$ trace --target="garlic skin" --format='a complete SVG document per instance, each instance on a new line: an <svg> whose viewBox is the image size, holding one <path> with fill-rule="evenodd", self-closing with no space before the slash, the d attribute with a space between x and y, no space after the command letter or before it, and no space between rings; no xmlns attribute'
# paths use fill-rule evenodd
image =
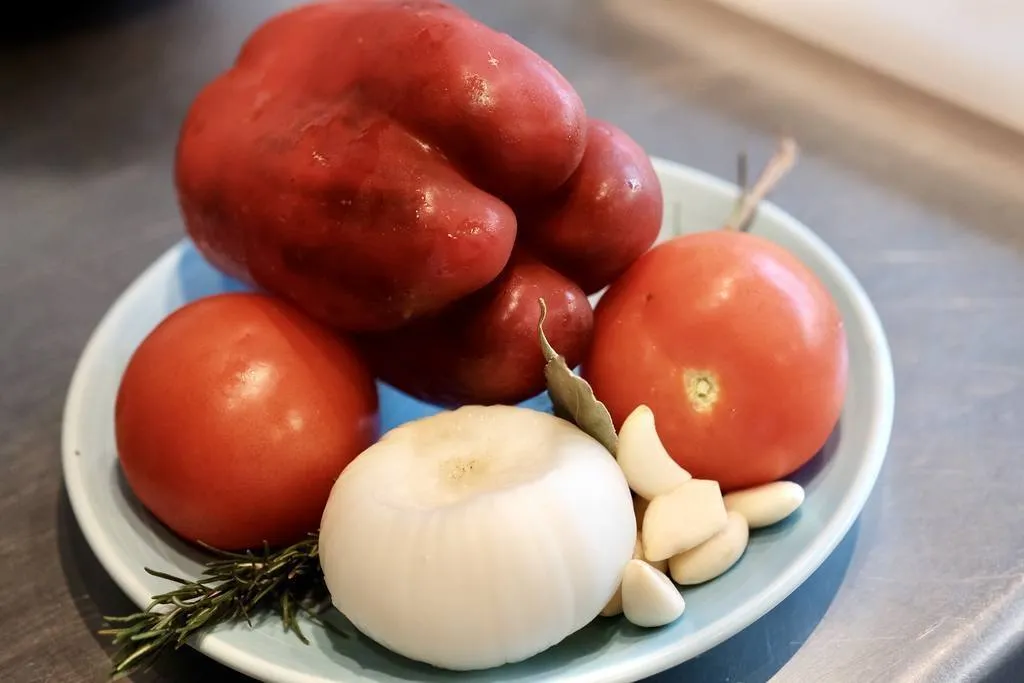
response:
<svg viewBox="0 0 1024 683"><path fill-rule="evenodd" d="M363 633L388 649L409 658L451 670L477 670L523 660L551 647L595 619L617 591L625 565L633 555L637 532L630 491L617 462L599 443L568 422L544 413L511 406L468 406L411 422L392 430L352 462L336 482L324 512L320 533L321 566L335 606Z"/></svg>

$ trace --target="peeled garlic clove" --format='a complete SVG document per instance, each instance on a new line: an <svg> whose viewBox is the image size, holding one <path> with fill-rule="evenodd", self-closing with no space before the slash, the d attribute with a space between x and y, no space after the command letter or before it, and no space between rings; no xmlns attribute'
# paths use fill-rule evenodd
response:
<svg viewBox="0 0 1024 683"><path fill-rule="evenodd" d="M622 599L622 586L620 582L619 588L601 613L602 616L615 616L623 612ZM635 543L632 559L643 561L644 555L641 534L638 532ZM664 574L668 575L668 560L664 560L647 564Z"/></svg>
<svg viewBox="0 0 1024 683"><path fill-rule="evenodd" d="M602 610L599 616L606 617L613 617L623 613L622 603L622 599L621 584L613 596Z"/></svg>
<svg viewBox="0 0 1024 683"><path fill-rule="evenodd" d="M640 405L627 417L619 431L616 458L631 489L641 497L648 500L669 492L691 478L690 474L676 463L665 449L657 433L653 413L647 405Z"/></svg>
<svg viewBox="0 0 1024 683"><path fill-rule="evenodd" d="M622 613L622 602L621 583L616 592L600 614L603 616L615 616ZM635 559L643 560L644 556L641 538L638 531L634 547L632 558ZM666 569L660 570L667 574L667 562L665 562Z"/></svg>
<svg viewBox="0 0 1024 683"><path fill-rule="evenodd" d="M345 468L332 489L320 526L320 563L333 603L361 633L398 654L445 669L462 670L484 669L525 659L553 646L592 621L606 606L620 584L625 566L635 549L636 527L630 491L618 464L603 446L567 421L536 411L510 406L467 406L410 422L391 430Z"/></svg>
<svg viewBox="0 0 1024 683"><path fill-rule="evenodd" d="M685 609L685 602L678 590L667 576L642 560L633 559L627 564L623 574L622 587L622 607L626 619L635 625L643 627L658 627L671 623L680 617Z"/></svg>
<svg viewBox="0 0 1024 683"><path fill-rule="evenodd" d="M805 491L797 482L779 481L726 494L724 498L726 509L742 514L751 529L763 528L780 522L798 509L805 499Z"/></svg>
<svg viewBox="0 0 1024 683"><path fill-rule="evenodd" d="M672 557L668 562L669 569L672 580L681 585L695 585L709 581L723 574L735 564L743 554L747 546L749 538L749 531L746 519L736 511L729 511L726 526L711 538L694 548Z"/></svg>
<svg viewBox="0 0 1024 683"><path fill-rule="evenodd" d="M645 558L649 563L664 560L694 547L710 538L726 526L727 514L718 482L708 480L691 479L667 494L655 497L649 504L644 517L641 532Z"/></svg>
<svg viewBox="0 0 1024 683"><path fill-rule="evenodd" d="M642 535L638 530L637 538L634 550L633 559L646 560L642 542ZM652 566L663 573L668 574L668 560L647 562Z"/></svg>

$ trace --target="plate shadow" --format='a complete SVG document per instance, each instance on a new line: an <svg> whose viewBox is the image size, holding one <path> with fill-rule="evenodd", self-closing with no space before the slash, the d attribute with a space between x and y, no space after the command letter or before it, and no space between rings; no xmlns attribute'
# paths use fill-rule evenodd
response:
<svg viewBox="0 0 1024 683"><path fill-rule="evenodd" d="M680 681L734 681L746 683L768 683L804 644L827 612L843 581L850 564L859 533L858 520L825 562L793 593L765 616L725 642L703 654L672 669L647 679L647 683L676 683Z"/></svg>
<svg viewBox="0 0 1024 683"><path fill-rule="evenodd" d="M63 485L57 501L56 520L58 550L61 569L81 620L105 652L113 656L114 650L108 639L98 634L99 630L105 627L103 615L122 615L134 612L138 609L112 580L91 550L75 518L66 490ZM130 680L136 683L165 683L169 681L216 681L220 683L243 683L252 680L202 655L190 647L184 647L169 656L161 657L150 670L131 675Z"/></svg>
<svg viewBox="0 0 1024 683"><path fill-rule="evenodd" d="M836 425L824 444L815 456L794 473L786 478L797 483L806 488L821 472L828 462L833 458L841 440L842 426L841 419Z"/></svg>

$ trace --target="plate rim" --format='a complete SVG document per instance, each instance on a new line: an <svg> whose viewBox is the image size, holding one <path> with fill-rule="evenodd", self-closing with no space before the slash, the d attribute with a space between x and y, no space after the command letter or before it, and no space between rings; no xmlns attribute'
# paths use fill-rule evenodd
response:
<svg viewBox="0 0 1024 683"><path fill-rule="evenodd" d="M780 574L749 600L696 639L689 639L639 658L629 659L588 674L560 676L560 680L576 683L614 683L637 680L668 670L716 646L753 624L795 591L829 557L856 521L874 488L887 454L895 415L895 379L891 350L879 314L854 273L830 246L810 228L771 201L763 201L758 212L783 225L811 247L841 283L862 326L874 359L869 368L875 387L871 415L863 431L869 435L862 466L836 507L837 512L817 535L821 541L809 545L791 561L788 570ZM163 263L176 257L189 242L185 237L166 249L124 288L96 324L76 362L64 403L61 432L61 459L63 484L78 525L92 552L116 585L140 608L150 599L139 579L139 571L128 568L102 531L103 522L95 515L82 487L74 484L75 478L68 476L82 461L73 442L89 368L94 367L108 326ZM329 679L300 673L278 663L265 661L211 633L198 637L191 645L203 654L254 679L282 683L322 683ZM704 171L659 157L650 157L659 176L670 175L712 194L737 194L738 186Z"/></svg>

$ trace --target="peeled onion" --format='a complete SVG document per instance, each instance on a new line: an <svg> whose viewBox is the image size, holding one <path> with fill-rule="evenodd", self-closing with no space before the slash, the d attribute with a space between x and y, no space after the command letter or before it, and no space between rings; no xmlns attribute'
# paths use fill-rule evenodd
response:
<svg viewBox="0 0 1024 683"><path fill-rule="evenodd" d="M594 619L617 591L625 566L633 555L637 531L629 486L614 459L599 443L568 422L534 410L505 406L468 406L402 425L390 432L351 463L337 480L323 515L320 536L321 564L335 606L364 634L398 654L443 668L458 670L483 669L526 659L553 646Z"/></svg>

